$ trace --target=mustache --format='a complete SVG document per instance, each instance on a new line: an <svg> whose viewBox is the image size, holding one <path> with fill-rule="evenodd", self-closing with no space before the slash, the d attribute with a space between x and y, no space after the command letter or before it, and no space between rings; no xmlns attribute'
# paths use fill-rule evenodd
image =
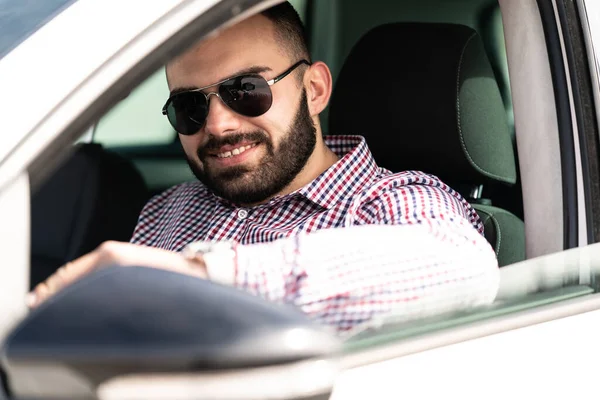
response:
<svg viewBox="0 0 600 400"><path fill-rule="evenodd" d="M207 157L209 152L217 150L226 145L234 146L244 142L254 142L258 144L265 143L270 144L269 138L262 132L251 132L253 133L237 134L233 134L219 138L210 135L209 141L202 147L197 152L200 159Z"/></svg>

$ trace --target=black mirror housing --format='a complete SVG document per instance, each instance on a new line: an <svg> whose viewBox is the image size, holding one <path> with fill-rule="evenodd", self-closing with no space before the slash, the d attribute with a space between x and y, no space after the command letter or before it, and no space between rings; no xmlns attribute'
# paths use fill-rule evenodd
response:
<svg viewBox="0 0 600 400"><path fill-rule="evenodd" d="M296 363L308 360L334 359L340 348L338 340L329 332L292 307L270 303L242 291L186 275L144 267L109 267L93 273L55 296L30 313L5 341L2 352L2 359L12 394L18 398L94 398L97 386L113 378L130 374L152 374L203 373L228 370L238 370Z"/></svg>

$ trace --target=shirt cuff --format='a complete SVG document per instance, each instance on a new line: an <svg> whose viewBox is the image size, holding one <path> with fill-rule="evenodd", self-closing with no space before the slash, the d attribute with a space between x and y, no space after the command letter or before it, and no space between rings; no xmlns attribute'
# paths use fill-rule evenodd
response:
<svg viewBox="0 0 600 400"><path fill-rule="evenodd" d="M223 249L216 249L203 255L203 260L205 264L208 278L212 281L224 285L232 286L235 284L236 268L236 255L235 246L223 246Z"/></svg>

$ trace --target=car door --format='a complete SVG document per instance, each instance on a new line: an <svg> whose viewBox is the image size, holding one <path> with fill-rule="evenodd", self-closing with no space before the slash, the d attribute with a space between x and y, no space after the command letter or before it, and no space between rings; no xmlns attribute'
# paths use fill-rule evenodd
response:
<svg viewBox="0 0 600 400"><path fill-rule="evenodd" d="M598 60L594 52L598 42L597 6L591 0L575 2L557 0L551 3L525 0L517 2L501 1L522 169L529 261L502 268L500 293L493 306L458 315L445 315L431 319L411 322L375 321L355 336L346 338L340 362L343 371L337 377L332 398L430 398L437 395L466 398L495 397L571 396L590 392L595 373L583 363L600 352L596 342L600 303L596 290L600 250L595 244L600 223L596 211L599 178L595 167L598 132ZM56 73L55 81L46 88L57 93L42 99L30 113L31 120L23 126L16 123L29 116L19 109L18 117L0 123L3 131L17 132L0 155L0 211L3 221L10 221L0 232L0 242L8 266L0 274L3 315L1 332L3 336L27 314L22 300L26 292L29 229L28 212L30 181L42 180L47 168L68 152L69 146L126 94L158 70L164 61L207 33L276 2L270 1L171 1L145 7L128 29L116 30L107 38L93 38L104 29L111 11L126 4L130 16L143 3L79 0L77 9L66 9L59 20L50 21L46 30L34 36L21 51L25 54L59 39L67 40L72 30L60 32L58 28L94 14L99 21L97 26L74 25L102 45L102 56L88 58L84 52L75 76L70 71L60 72L56 61L31 84L40 87ZM131 380L109 380L100 384L106 398L128 398L123 393L164 394L164 388L181 388L177 398L194 398L188 389L199 382L180 378L174 373L156 380L157 376L140 374ZM291 389L313 385L317 375L312 373L280 392L280 398L290 398L299 392ZM9 87L8 71L20 64L15 56L0 63L0 77L3 87ZM259 387L267 375L254 373L244 377ZM3 109L14 105L4 99ZM278 379L274 372L268 382ZM17 82L10 87L16 93Z"/></svg>

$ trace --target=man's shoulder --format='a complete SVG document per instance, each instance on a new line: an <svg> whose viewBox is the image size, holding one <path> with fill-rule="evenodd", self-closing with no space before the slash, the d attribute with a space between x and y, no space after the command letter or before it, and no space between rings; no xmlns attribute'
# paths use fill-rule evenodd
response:
<svg viewBox="0 0 600 400"><path fill-rule="evenodd" d="M414 170L410 170L394 173L381 168L375 178L362 191L357 201L364 205L370 204L374 202L383 204L387 207L392 206L391 202L400 202L405 208L409 202L411 205L427 203L442 205L446 206L450 203L454 204L453 208L460 209L470 215L475 212L463 196L457 191L444 182L439 177L420 171Z"/></svg>
<svg viewBox="0 0 600 400"><path fill-rule="evenodd" d="M369 211L369 215L377 211L382 212L385 217L393 217L405 222L412 222L419 221L427 214L431 219L435 215L444 215L446 219L450 215L461 215L468 221L482 234L483 227L477 214L473 208L462 195L436 176L419 171L412 170L395 173L380 168L377 175L363 191L357 201L358 208Z"/></svg>
<svg viewBox="0 0 600 400"><path fill-rule="evenodd" d="M394 173L384 168L380 168L376 176L364 190L363 194L382 192L408 187L412 185L420 185L430 187L436 187L446 191L454 193L455 191L436 176L420 171L414 170L410 170Z"/></svg>

